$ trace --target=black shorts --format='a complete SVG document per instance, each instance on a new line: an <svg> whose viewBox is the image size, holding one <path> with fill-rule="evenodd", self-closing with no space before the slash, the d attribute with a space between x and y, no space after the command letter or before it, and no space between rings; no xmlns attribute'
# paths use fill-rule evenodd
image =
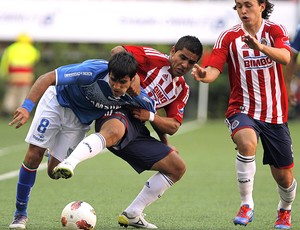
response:
<svg viewBox="0 0 300 230"><path fill-rule="evenodd" d="M292 168L294 164L294 159L292 146L292 142L289 130L287 123L281 124L275 124L263 122L259 120L256 120L243 113L237 113L226 119L226 123L228 127L232 137L239 130L245 128L252 128L256 133L258 140L260 137L264 151L263 158L263 164L267 164L272 165L277 168Z"/></svg>
<svg viewBox="0 0 300 230"><path fill-rule="evenodd" d="M125 125L126 129L125 135L120 142L116 145L112 147L108 148L111 152L123 159L127 162L139 173L140 173L146 170L150 170L153 165L168 155L172 150L169 146L165 144L151 136L149 131L144 122L139 121L132 116L129 110L125 109L121 109L114 112L112 115L103 117L95 122L95 129L98 133L101 127L104 122L110 119L118 119Z"/></svg>

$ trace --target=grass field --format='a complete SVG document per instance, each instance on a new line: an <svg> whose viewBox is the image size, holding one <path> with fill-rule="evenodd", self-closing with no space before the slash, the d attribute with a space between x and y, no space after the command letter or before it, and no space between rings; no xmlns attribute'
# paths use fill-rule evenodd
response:
<svg viewBox="0 0 300 230"><path fill-rule="evenodd" d="M145 209L146 219L155 224L161 229L196 230L225 230L246 229L241 226L233 226L232 220L238 209L240 204L235 175L235 151L226 127L221 120L214 120L203 125L194 122L188 123L182 127L180 132L170 138L172 144L176 146L187 163L187 172L181 180L165 193L163 197ZM110 153L106 152L82 163L76 169L74 177L69 180L60 180L56 181L49 179L45 170L41 169L38 174L35 186L32 191L29 207L29 221L27 230L52 230L61 229L60 218L61 211L66 204L74 200L85 200L94 207L98 217L96 229L122 229L117 223L116 219L118 215L133 199L153 172L146 172L139 175L125 162ZM1 205L0 214L0 230L7 229L12 219L15 207L15 192L17 180L17 174L27 148L24 140L29 124L18 130L8 126L8 120L0 120L1 133L0 144L0 201ZM257 153L257 172L255 180L254 196L255 202L255 217L253 222L246 227L247 230L264 230L273 229L278 201L275 183L272 178L268 166L262 166L262 151L260 146ZM294 145L295 159L295 175L300 178L300 122L289 122ZM300 229L300 207L299 198L297 197L293 207L293 229Z"/></svg>

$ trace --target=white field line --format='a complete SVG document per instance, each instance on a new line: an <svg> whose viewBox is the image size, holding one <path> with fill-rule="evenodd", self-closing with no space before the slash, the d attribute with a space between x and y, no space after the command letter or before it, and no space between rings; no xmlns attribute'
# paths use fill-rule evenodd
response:
<svg viewBox="0 0 300 230"><path fill-rule="evenodd" d="M193 121L184 124L175 135L180 135L185 133L190 132L199 128L202 124L201 122L197 121ZM2 148L0 150L0 157L4 156L12 152L12 149L18 149L24 146L26 144L20 144L22 145L18 145ZM0 174L0 181L1 181L13 178L18 176L19 172L19 168L18 170L11 171L3 174ZM47 162L43 162L45 163L41 163L38 169L39 171L47 169ZM150 134L157 137L156 133L152 133Z"/></svg>

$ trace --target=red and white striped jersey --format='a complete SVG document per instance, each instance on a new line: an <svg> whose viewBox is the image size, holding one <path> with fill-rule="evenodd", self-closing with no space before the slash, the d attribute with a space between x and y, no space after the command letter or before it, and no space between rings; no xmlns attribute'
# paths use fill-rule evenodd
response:
<svg viewBox="0 0 300 230"><path fill-rule="evenodd" d="M139 65L138 72L141 81L141 85L145 90L149 96L155 100L157 109L163 108L166 112L167 117L175 118L178 122L182 123L182 121L186 104L189 97L189 87L185 81L183 76L173 78L170 72L171 68L168 55L162 53L150 47L138 46L123 46L126 50L134 55L137 60Z"/></svg>
<svg viewBox="0 0 300 230"><path fill-rule="evenodd" d="M243 42L242 37L246 32L241 24L239 24L221 34L214 45L211 56L207 66L213 66L222 72L225 63L228 62L228 71L231 91L230 95L228 108L226 114L226 118L237 112L241 112L247 114L251 117L268 123L279 124L287 122L288 116L288 99L284 81L282 65L272 60L262 52L249 48L245 42ZM262 26L256 35L256 39L265 45L278 48L284 48L290 51L289 38L286 29L281 25L272 22L268 20L263 20Z"/></svg>

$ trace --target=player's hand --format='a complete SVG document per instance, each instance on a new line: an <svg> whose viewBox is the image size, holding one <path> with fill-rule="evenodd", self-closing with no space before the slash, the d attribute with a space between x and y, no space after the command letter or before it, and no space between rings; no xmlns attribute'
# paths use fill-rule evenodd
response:
<svg viewBox="0 0 300 230"><path fill-rule="evenodd" d="M141 121L148 121L150 116L150 112L148 110L140 108L132 108L131 112L134 118L135 118Z"/></svg>
<svg viewBox="0 0 300 230"><path fill-rule="evenodd" d="M247 34L242 37L242 41L244 41L249 47L250 48L252 49L261 51L263 49L262 45L263 46L262 44L258 42L258 40L254 37L248 34Z"/></svg>
<svg viewBox="0 0 300 230"><path fill-rule="evenodd" d="M206 70L197 64L196 63L192 69L191 75L193 76L195 80L200 81L202 81L206 76Z"/></svg>
<svg viewBox="0 0 300 230"><path fill-rule="evenodd" d="M127 93L131 96L137 96L139 95L141 91L140 84L140 78L138 74L136 74L133 79L132 78L131 84L127 91Z"/></svg>
<svg viewBox="0 0 300 230"><path fill-rule="evenodd" d="M15 112L13 118L13 119L9 124L9 126L14 126L12 125L17 124L15 128L17 129L23 125L27 122L30 116L30 114L25 108L21 107L19 107Z"/></svg>

